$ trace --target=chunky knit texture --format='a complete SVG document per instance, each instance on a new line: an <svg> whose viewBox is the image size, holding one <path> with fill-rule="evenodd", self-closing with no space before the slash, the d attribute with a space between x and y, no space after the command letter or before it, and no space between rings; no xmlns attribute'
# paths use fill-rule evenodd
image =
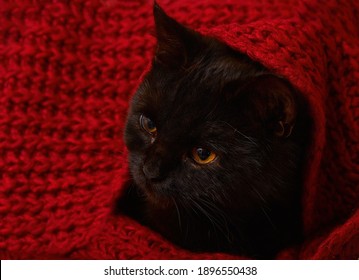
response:
<svg viewBox="0 0 359 280"><path fill-rule="evenodd" d="M122 1L117 0L87 1L83 0L63 1L0 1L0 258L138 259L193 259L244 258L225 254L193 253L176 247L156 233L125 216L115 216L113 210L129 176L126 151L123 141L123 128L129 101L150 61L155 43L151 0ZM309 153L303 199L303 218L307 240L299 246L284 249L277 258L330 259L350 259L359 257L359 20L359 1L319 0L226 0L170 1L163 0L158 2L168 13L179 21L205 34L214 36L288 79L309 101L311 114L314 121L313 142Z"/></svg>

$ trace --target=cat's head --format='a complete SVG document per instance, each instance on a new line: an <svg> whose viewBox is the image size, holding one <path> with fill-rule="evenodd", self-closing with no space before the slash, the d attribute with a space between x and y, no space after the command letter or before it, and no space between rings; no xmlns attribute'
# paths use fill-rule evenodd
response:
<svg viewBox="0 0 359 280"><path fill-rule="evenodd" d="M271 73L262 66L215 39L203 36L198 33L183 26L165 14L162 9L155 5L154 12L158 44L150 71L146 75L133 98L126 125L125 141L129 151L129 164L133 179L148 201L157 205L165 205L175 199L181 203L199 203L209 201L220 207L227 207L249 209L255 201L269 201L277 199L282 195L282 185L287 180L291 181L296 171L298 150L293 136L296 132L295 123L298 110L293 90L287 82Z"/></svg>

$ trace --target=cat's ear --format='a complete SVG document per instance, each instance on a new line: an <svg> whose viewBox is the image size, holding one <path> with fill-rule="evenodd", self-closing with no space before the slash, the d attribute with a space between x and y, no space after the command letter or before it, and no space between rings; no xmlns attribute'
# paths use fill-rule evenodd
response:
<svg viewBox="0 0 359 280"><path fill-rule="evenodd" d="M272 75L265 75L257 78L254 87L254 94L256 94L253 100L258 111L260 118L266 123L267 129L277 137L289 137L291 134L295 123L297 112L297 107L294 90L287 81L276 76Z"/></svg>
<svg viewBox="0 0 359 280"><path fill-rule="evenodd" d="M196 32L185 27L172 18L167 15L159 5L155 1L153 10L156 30L157 41L157 47L155 55L155 61L166 66L180 66L185 64L188 58L198 45L199 40L199 36Z"/></svg>
<svg viewBox="0 0 359 280"><path fill-rule="evenodd" d="M245 93L242 97L242 106L248 109L248 113L252 119L259 121L264 127L265 131L276 137L280 137L285 138L291 135L295 124L298 108L297 100L295 91L287 81L274 75L267 74L257 77L245 87L244 91Z"/></svg>

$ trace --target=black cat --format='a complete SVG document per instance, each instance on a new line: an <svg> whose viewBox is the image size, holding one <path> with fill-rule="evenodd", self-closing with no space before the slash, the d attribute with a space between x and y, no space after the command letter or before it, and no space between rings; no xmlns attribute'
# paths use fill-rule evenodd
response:
<svg viewBox="0 0 359 280"><path fill-rule="evenodd" d="M195 251L216 251L245 254L257 258L272 258L279 249L300 239L301 234L300 207L302 167L307 143L309 127L304 103L288 82L270 72L261 65L213 38L206 37L183 26L165 14L161 8L155 4L154 13L158 43L152 66L134 96L128 116L125 134L125 141L129 151L129 164L133 180L122 203L125 212L159 232L166 238L183 247Z"/></svg>

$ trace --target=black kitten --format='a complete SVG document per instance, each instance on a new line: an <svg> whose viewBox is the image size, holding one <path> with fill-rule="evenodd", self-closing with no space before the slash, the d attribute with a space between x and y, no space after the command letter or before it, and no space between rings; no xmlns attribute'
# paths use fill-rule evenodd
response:
<svg viewBox="0 0 359 280"><path fill-rule="evenodd" d="M153 228L178 245L194 251L217 251L246 254L259 258L273 257L280 248L299 239L301 230L300 221L300 192L302 159L305 151L307 129L301 103L295 92L286 81L272 74L262 66L214 39L206 37L186 28L165 14L156 4L154 10L158 44L152 67L133 98L126 126L125 141L129 151L129 162L133 180L125 198L125 211L147 225Z"/></svg>

